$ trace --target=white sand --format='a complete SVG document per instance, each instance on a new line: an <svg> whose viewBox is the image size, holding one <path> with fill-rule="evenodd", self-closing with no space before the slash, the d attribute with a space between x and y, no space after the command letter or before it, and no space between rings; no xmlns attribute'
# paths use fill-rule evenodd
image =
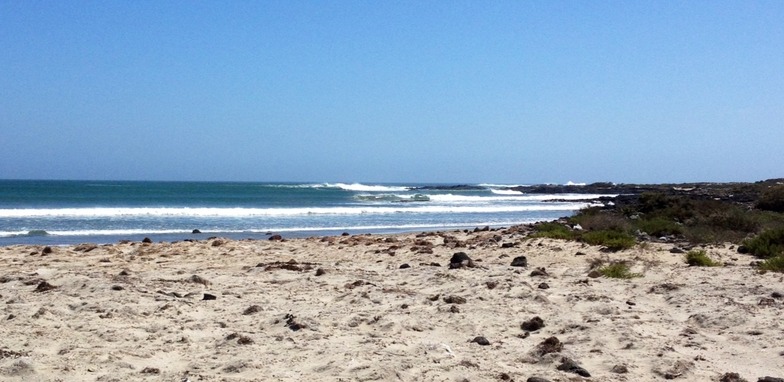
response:
<svg viewBox="0 0 784 382"><path fill-rule="evenodd" d="M668 253L672 245L651 244L610 255L579 243L523 238L521 233L507 231L472 233L447 232L439 235L360 236L269 241L228 241L214 247L213 241L100 246L86 253L71 247L56 247L44 257L40 246L0 247L0 381L129 381L133 380L198 381L398 380L403 381L525 381L534 375L553 381L585 380L576 374L556 369L564 356L572 359L591 374L591 381L655 381L669 377L685 381L718 381L722 374L733 371L752 382L763 376L784 377L783 300L771 298L772 292L784 292L784 274L761 274L749 265L755 258L737 254L727 245L707 249L710 256L728 265L709 268L687 267L681 254ZM588 277L589 261L626 258L643 277L627 280ZM453 252L466 251L478 267L452 270L447 267ZM536 354L537 344L554 335L564 345L560 353ZM521 323L538 315L546 326L526 337ZM528 268L510 267L512 258L523 255L528 258ZM294 260L303 272L267 265ZM467 244L458 249L444 244L444 234ZM444 302L448 296L464 297L464 305ZM491 343L487 347L469 341L482 335ZM549 276L530 276L536 267L544 267ZM57 288L36 293L42 280ZM432 249L432 254L411 252L414 246ZM501 243L519 243L515 248L501 248ZM216 296L216 300L203 300L204 292ZM615 373L622 365L629 372Z"/></svg>

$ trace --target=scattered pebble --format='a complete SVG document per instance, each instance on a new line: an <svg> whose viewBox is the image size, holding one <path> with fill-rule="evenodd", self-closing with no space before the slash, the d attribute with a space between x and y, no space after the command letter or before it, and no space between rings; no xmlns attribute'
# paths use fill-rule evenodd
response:
<svg viewBox="0 0 784 382"><path fill-rule="evenodd" d="M539 330L540 329L545 326L544 322L543 321L539 316L536 316L526 321L521 324L521 328L526 331L530 332Z"/></svg>
<svg viewBox="0 0 784 382"><path fill-rule="evenodd" d="M513 259L510 266L515 267L527 267L527 258L524 256L518 256Z"/></svg>
<svg viewBox="0 0 784 382"><path fill-rule="evenodd" d="M478 336L469 342L473 343L477 343L478 345L485 346L490 345L490 342L485 337L481 336Z"/></svg>

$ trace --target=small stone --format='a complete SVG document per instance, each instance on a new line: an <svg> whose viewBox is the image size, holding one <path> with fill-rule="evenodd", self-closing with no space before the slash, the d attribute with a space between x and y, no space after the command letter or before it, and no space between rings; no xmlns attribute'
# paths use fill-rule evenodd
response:
<svg viewBox="0 0 784 382"><path fill-rule="evenodd" d="M737 252L740 254L747 254L750 252L748 248L744 245L740 245L739 247L738 245Z"/></svg>
<svg viewBox="0 0 784 382"><path fill-rule="evenodd" d="M720 377L719 382L749 382L745 379L741 378L739 374L737 373L733 373L727 372L729 373L726 373Z"/></svg>
<svg viewBox="0 0 784 382"><path fill-rule="evenodd" d="M454 253L450 260L449 269L456 269L466 267L475 267L475 265L471 258L464 252L458 252Z"/></svg>
<svg viewBox="0 0 784 382"><path fill-rule="evenodd" d="M781 378L775 377L766 376L764 377L759 378L757 382L784 382L784 378Z"/></svg>
<svg viewBox="0 0 784 382"><path fill-rule="evenodd" d="M273 241L280 241L282 240L282 236L278 234L274 234L276 235L271 235L268 239L268 240Z"/></svg>
<svg viewBox="0 0 784 382"><path fill-rule="evenodd" d="M481 336L478 336L469 342L476 343L479 345L484 346L490 345L490 343L485 337Z"/></svg>
<svg viewBox="0 0 784 382"><path fill-rule="evenodd" d="M602 276L602 274L597 270L591 270L593 271L589 272L587 276L591 278L598 278Z"/></svg>
<svg viewBox="0 0 784 382"><path fill-rule="evenodd" d="M550 380L544 378L538 377L529 377L526 382L550 382Z"/></svg>
<svg viewBox="0 0 784 382"><path fill-rule="evenodd" d="M628 368L624 365L616 365L612 367L611 372L619 374L623 374L628 373Z"/></svg>
<svg viewBox="0 0 784 382"><path fill-rule="evenodd" d="M160 374L160 369L152 367L146 367L140 372L143 374Z"/></svg>
<svg viewBox="0 0 784 382"><path fill-rule="evenodd" d="M122 286L118 285L113 285L112 287L111 285L111 290L116 291L121 291L125 289Z"/></svg>
<svg viewBox="0 0 784 382"><path fill-rule="evenodd" d="M538 276L543 277L549 276L545 268L543 267L539 267L530 273L530 276L534 277Z"/></svg>
<svg viewBox="0 0 784 382"><path fill-rule="evenodd" d="M682 249L677 247L672 247L669 252L675 254L682 254L686 252Z"/></svg>
<svg viewBox="0 0 784 382"><path fill-rule="evenodd" d="M47 246L42 249L41 254L44 255L51 254L53 251L51 247L49 246Z"/></svg>
<svg viewBox="0 0 784 382"><path fill-rule="evenodd" d="M784 294L783 294L779 292L773 292L771 295L772 298L779 299L783 297L784 297Z"/></svg>
<svg viewBox="0 0 784 382"><path fill-rule="evenodd" d="M586 256L586 253L578 251L578 252L575 253L575 256Z"/></svg>
<svg viewBox="0 0 784 382"><path fill-rule="evenodd" d="M149 237L145 237L142 241L142 243L152 243L152 241Z"/></svg>
<svg viewBox="0 0 784 382"><path fill-rule="evenodd" d="M587 370L580 366L574 361L568 358L564 357L561 364L556 368L559 370L574 373L587 378L591 376Z"/></svg>
<svg viewBox="0 0 784 382"><path fill-rule="evenodd" d="M450 313L460 313L460 309L455 305L451 305L450 309Z"/></svg>
<svg viewBox="0 0 784 382"><path fill-rule="evenodd" d="M315 273L316 276L321 276L327 273L326 272L324 269L320 268L318 268Z"/></svg>
<svg viewBox="0 0 784 382"><path fill-rule="evenodd" d="M257 313L261 311L262 311L262 307L258 305L251 305L243 311L243 315L249 315Z"/></svg>
<svg viewBox="0 0 784 382"><path fill-rule="evenodd" d="M553 336L546 339L544 341L537 345L537 352L540 356L551 353L557 353L563 351L563 344L558 338Z"/></svg>
<svg viewBox="0 0 784 382"><path fill-rule="evenodd" d="M52 290L57 288L56 286L52 285L45 281L41 281L37 286L35 290L35 292L44 292Z"/></svg>
<svg viewBox="0 0 784 382"><path fill-rule="evenodd" d="M487 281L485 284L488 289L492 289L491 290L496 288L498 284L498 282L494 281Z"/></svg>
<svg viewBox="0 0 784 382"><path fill-rule="evenodd" d="M524 256L520 256L516 257L512 260L511 265L513 267L527 267L527 258Z"/></svg>
<svg viewBox="0 0 784 382"><path fill-rule="evenodd" d="M405 263L400 265L399 269L404 269L411 268L411 266L409 264Z"/></svg>
<svg viewBox="0 0 784 382"><path fill-rule="evenodd" d="M465 304L467 300L463 297L459 296L450 296L452 295L448 296L443 299L445 303L452 304Z"/></svg>
<svg viewBox="0 0 784 382"><path fill-rule="evenodd" d="M521 329L522 329L529 332L536 331L540 329L545 326L543 320L538 316L536 316L526 321L521 324Z"/></svg>
<svg viewBox="0 0 784 382"><path fill-rule="evenodd" d="M217 298L216 296L208 293L204 293L203 296L203 300L216 300Z"/></svg>
<svg viewBox="0 0 784 382"><path fill-rule="evenodd" d="M540 283L538 286L539 289L549 289L549 285L546 283Z"/></svg>

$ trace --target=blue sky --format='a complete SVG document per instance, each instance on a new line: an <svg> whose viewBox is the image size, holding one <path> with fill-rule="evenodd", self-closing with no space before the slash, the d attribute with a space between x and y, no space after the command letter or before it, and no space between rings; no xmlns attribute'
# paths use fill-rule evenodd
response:
<svg viewBox="0 0 784 382"><path fill-rule="evenodd" d="M784 176L784 1L309 1L0 1L0 179L81 179L503 183L752 181Z"/></svg>

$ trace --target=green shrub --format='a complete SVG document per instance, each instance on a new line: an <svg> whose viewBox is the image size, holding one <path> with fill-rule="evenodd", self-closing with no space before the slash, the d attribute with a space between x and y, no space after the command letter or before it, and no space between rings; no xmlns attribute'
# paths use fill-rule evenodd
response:
<svg viewBox="0 0 784 382"><path fill-rule="evenodd" d="M757 200L756 207L763 210L778 212L784 212L784 185L778 185L769 188L763 192L759 199Z"/></svg>
<svg viewBox="0 0 784 382"><path fill-rule="evenodd" d="M610 250L615 251L631 248L636 244L636 239L628 233L612 230L603 230L599 231L595 231L587 232L581 235L581 239L586 243L593 245L601 245L606 247Z"/></svg>
<svg viewBox="0 0 784 382"><path fill-rule="evenodd" d="M598 272L604 276L610 278L628 279L632 278L641 277L642 275L638 273L632 273L628 265L624 262L614 262L598 269Z"/></svg>
<svg viewBox="0 0 784 382"><path fill-rule="evenodd" d="M767 259L760 264L759 267L762 270L777 272L784 272L784 255L781 255L773 257Z"/></svg>
<svg viewBox="0 0 784 382"><path fill-rule="evenodd" d="M704 250L693 250L688 252L685 256L686 261L689 266L705 266L709 267L722 265L721 264L713 260L708 256Z"/></svg>
<svg viewBox="0 0 784 382"><path fill-rule="evenodd" d="M753 238L744 240L742 245L746 246L751 254L759 258L773 258L784 254L784 228L778 228L765 231Z"/></svg>
<svg viewBox="0 0 784 382"><path fill-rule="evenodd" d="M612 212L600 211L594 208L582 210L582 211L570 219L571 222L578 224L586 231L600 231L604 230L627 231L631 228L631 226L628 219L621 215Z"/></svg>
<svg viewBox="0 0 784 382"><path fill-rule="evenodd" d="M534 227L535 232L529 237L538 238L546 238L566 240L571 240L575 239L575 234L573 230L563 224L556 222L542 222L536 224Z"/></svg>
<svg viewBox="0 0 784 382"><path fill-rule="evenodd" d="M683 227L673 220L662 217L656 217L637 221L635 225L638 229L650 235L657 237L672 235L678 235L683 233Z"/></svg>

